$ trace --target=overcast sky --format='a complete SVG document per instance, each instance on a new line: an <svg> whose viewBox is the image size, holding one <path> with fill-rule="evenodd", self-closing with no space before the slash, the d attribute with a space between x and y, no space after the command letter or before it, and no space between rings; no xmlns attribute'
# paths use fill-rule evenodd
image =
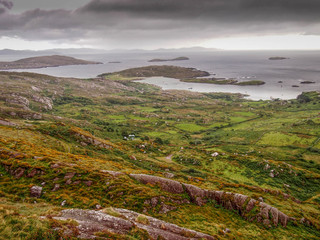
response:
<svg viewBox="0 0 320 240"><path fill-rule="evenodd" d="M228 49L320 49L320 0L10 0L0 0L0 48L31 49L41 49L57 47L90 47L107 49L122 48L128 49L135 48L149 49L162 48L174 48L195 46L214 47Z"/></svg>

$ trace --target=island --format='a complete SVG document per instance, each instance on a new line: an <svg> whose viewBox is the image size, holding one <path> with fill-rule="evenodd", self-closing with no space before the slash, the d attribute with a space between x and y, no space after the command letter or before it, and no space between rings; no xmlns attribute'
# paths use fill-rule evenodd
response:
<svg viewBox="0 0 320 240"><path fill-rule="evenodd" d="M165 65L152 65L148 66L135 68L132 68L117 72L101 74L99 77L108 77L118 75L116 76L121 76L122 78L133 79L150 77L161 76L170 78L183 79L195 78L202 77L206 77L211 75L208 72L199 70L194 68L188 68L175 66Z"/></svg>
<svg viewBox="0 0 320 240"><path fill-rule="evenodd" d="M77 65L101 64L103 64L99 62L89 61L78 59L72 57L59 55L53 55L51 56L42 56L26 58L10 62L0 62L0 70L21 69L32 69L37 68L56 67L60 66Z"/></svg>
<svg viewBox="0 0 320 240"><path fill-rule="evenodd" d="M274 56L276 57L270 57L269 60L285 60L290 58L284 57Z"/></svg>
<svg viewBox="0 0 320 240"><path fill-rule="evenodd" d="M159 58L149 60L148 62L158 62L173 61L180 61L189 60L189 58L187 57L176 57L178 58L168 59L157 59Z"/></svg>
<svg viewBox="0 0 320 240"><path fill-rule="evenodd" d="M143 78L160 76L169 78L173 78L178 79L183 82L202 83L214 84L225 85L237 85L241 86L256 85L262 85L266 83L260 80L256 80L244 81L239 82L238 80L231 78L221 78L209 77L211 74L208 72L200 70L193 68L180 67L176 66L164 65L153 65L151 66L141 67L128 69L121 71L113 73L107 73L99 75L99 77L104 77L108 78L113 79L120 76L122 80L135 80Z"/></svg>
<svg viewBox="0 0 320 240"><path fill-rule="evenodd" d="M200 83L216 84L223 85L233 85L244 86L263 85L265 84L265 82L260 80L256 80L244 81L239 82L238 80L231 78L195 78L191 79L182 79L181 81L185 82Z"/></svg>
<svg viewBox="0 0 320 240"><path fill-rule="evenodd" d="M314 84L315 82L314 81L310 81L306 80L307 81L302 81L301 84Z"/></svg>

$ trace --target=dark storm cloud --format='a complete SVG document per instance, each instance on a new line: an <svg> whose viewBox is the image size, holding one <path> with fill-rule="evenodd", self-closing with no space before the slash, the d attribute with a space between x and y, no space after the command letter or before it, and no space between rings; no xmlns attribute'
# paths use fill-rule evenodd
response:
<svg viewBox="0 0 320 240"><path fill-rule="evenodd" d="M11 9L13 7L13 3L11 1L5 0L0 0L0 5L2 5L8 9Z"/></svg>
<svg viewBox="0 0 320 240"><path fill-rule="evenodd" d="M260 0L92 0L87 4L75 10L63 10L63 6L59 6L57 10L43 10L37 9L25 11L20 14L11 14L7 11L0 10L0 34L15 35L31 39L68 39L79 38L88 39L92 42L102 43L107 42L111 44L118 43L126 44L137 43L149 45L158 43L189 39L193 40L223 36L232 36L256 34L282 34L293 33L320 34L320 0L270 0L266 1ZM0 0L0 4L9 8L10 1Z"/></svg>
<svg viewBox="0 0 320 240"><path fill-rule="evenodd" d="M88 4L79 10L83 12L100 13L106 14L114 12L123 13L132 16L138 16L165 19L165 18L174 19L190 19L196 17L206 20L226 20L233 21L238 20L247 21L258 20L267 21L279 19L286 21L295 21L298 19L309 21L318 21L320 18L320 0L270 0L266 1L260 0L173 0L98 0L93 0Z"/></svg>

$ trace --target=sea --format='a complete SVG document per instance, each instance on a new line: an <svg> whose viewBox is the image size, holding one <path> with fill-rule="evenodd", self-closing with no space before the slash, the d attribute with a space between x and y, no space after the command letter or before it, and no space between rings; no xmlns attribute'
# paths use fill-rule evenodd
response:
<svg viewBox="0 0 320 240"><path fill-rule="evenodd" d="M261 80L267 83L263 85L255 86L217 85L213 84L197 83L188 83L182 82L177 79L158 77L147 78L139 82L157 85L163 89L173 89L204 92L216 92L239 93L246 94L248 99L256 100L285 99L293 99L303 92L314 91L320 91L320 51L226 51L219 50L215 51L198 51L138 51L110 52L98 54L66 54L66 55L86 60L98 61L104 63L97 65L86 65L66 66L36 69L32 69L12 70L22 72L26 71L62 77L87 78L93 78L100 74L113 72L131 68L152 65L172 65L184 67L189 67L207 71L214 77L221 78L236 78L238 81ZM0 61L12 61L31 56L15 54L16 55L0 55ZM167 59L174 58L184 56L189 58L189 60L181 61L159 62L147 62L155 58L162 58ZM278 57L276 56L288 58L283 60L269 60L270 57ZM315 82L310 84L302 83L306 81Z"/></svg>

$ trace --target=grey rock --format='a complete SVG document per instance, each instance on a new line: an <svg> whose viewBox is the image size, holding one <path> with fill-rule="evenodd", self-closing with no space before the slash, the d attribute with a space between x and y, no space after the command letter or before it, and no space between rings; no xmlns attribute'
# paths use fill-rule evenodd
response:
<svg viewBox="0 0 320 240"><path fill-rule="evenodd" d="M71 173L66 173L65 177L64 178L65 180L70 179L71 179L75 176L75 172L69 172Z"/></svg>
<svg viewBox="0 0 320 240"><path fill-rule="evenodd" d="M167 179L155 176L143 174L130 174L130 178L131 177L145 184L159 185L161 189L169 192L174 193L180 194L184 192L184 190L181 183L177 181Z"/></svg>
<svg viewBox="0 0 320 240"><path fill-rule="evenodd" d="M105 170L101 170L101 172L110 174L111 175L114 177L119 177L117 176L126 175L124 173L115 171Z"/></svg>
<svg viewBox="0 0 320 240"><path fill-rule="evenodd" d="M78 226L77 226L79 234L77 237L88 238L94 238L94 232L108 231L123 234L127 234L134 225L139 228L147 231L152 239L157 239L159 238L167 240L188 240L192 235L192 239L203 239L212 240L216 239L212 236L188 229L150 217L143 215L147 222L143 223L137 220L141 214L129 210L113 208L117 212L122 216L120 217L115 217L107 214L101 211L74 209L62 210L62 216L53 218L57 220L63 220L72 219L78 222Z"/></svg>
<svg viewBox="0 0 320 240"><path fill-rule="evenodd" d="M258 200L260 202L264 202L264 199L261 197L259 197Z"/></svg>
<svg viewBox="0 0 320 240"><path fill-rule="evenodd" d="M60 184L55 184L53 189L50 191L54 191L52 192L59 190L60 188Z"/></svg>
<svg viewBox="0 0 320 240"><path fill-rule="evenodd" d="M67 202L68 201L64 200L61 202L61 206L65 206Z"/></svg>
<svg viewBox="0 0 320 240"><path fill-rule="evenodd" d="M30 189L30 196L33 197L40 198L42 193L42 190L43 188L39 186L32 186Z"/></svg>
<svg viewBox="0 0 320 240"><path fill-rule="evenodd" d="M206 195L206 190L204 190L200 188L193 185L187 184L183 184L184 188L185 186L186 191L190 197L192 202L200 206L206 203L206 199L205 198L207 194Z"/></svg>

